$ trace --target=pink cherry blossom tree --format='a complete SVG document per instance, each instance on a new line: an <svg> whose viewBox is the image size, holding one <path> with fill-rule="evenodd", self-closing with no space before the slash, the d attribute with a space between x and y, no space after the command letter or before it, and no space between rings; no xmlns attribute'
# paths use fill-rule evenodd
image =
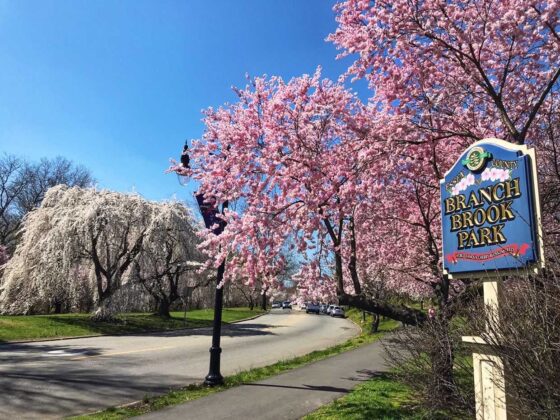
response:
<svg viewBox="0 0 560 420"><path fill-rule="evenodd" d="M410 285L419 281L432 289L438 299L439 307L437 313L444 329L459 303L470 295L468 285L441 277L441 249L438 181L464 148L474 141L486 137L501 137L518 144L533 143L539 152L540 174L545 180L545 194L552 199L544 216L548 232L559 231L554 216L557 211L557 190L554 186L558 122L554 115L560 70L560 37L558 31L560 20L560 5L556 2L489 1L485 0L443 2L432 0L404 0L375 2L348 0L335 5L339 27L329 38L341 51L341 56L355 55L356 59L347 72L347 76L367 79L374 93L372 103L385 110L387 131L379 132L397 156L395 178L389 181L376 212L375 225L381 225L380 231L394 220L399 222L393 229L402 241L384 246L372 246L371 250L386 251L382 258L394 272L400 272L399 285ZM439 352L448 356L435 362L448 374L441 384L452 383L452 352ZM506 174L488 173L489 178L500 178ZM404 261L400 269L390 262Z"/></svg>
<svg viewBox="0 0 560 420"><path fill-rule="evenodd" d="M375 212L380 223L395 217L402 221L395 228L403 233L417 232L422 246L408 255L418 262L428 257L432 269L416 271L435 275L428 281L433 285L438 283L440 245L439 230L438 181L456 158L461 150L472 141L491 136L504 137L515 143L531 142L550 152L543 155L546 162L541 172L551 173L557 165L554 152L555 121L551 110L555 108L560 72L560 37L558 33L560 18L560 6L555 2L530 3L518 1L493 2L484 0L469 2L409 1L375 2L348 0L335 5L339 27L329 38L342 51L341 56L356 54L357 59L348 70L348 75L366 78L375 92L374 102L385 109L388 116L387 131L378 134L386 139L389 145L396 146L398 179L393 200L383 199L383 203L397 204ZM389 254L405 258L394 246ZM449 290L450 284L443 278L443 290Z"/></svg>
<svg viewBox="0 0 560 420"><path fill-rule="evenodd" d="M442 2L431 0L364 1L348 0L335 5L339 27L329 38L341 50L341 56L356 54L356 59L346 75L369 80L373 96L368 104L361 103L343 84L321 80L319 72L286 82L276 77L255 79L244 89L238 90L238 102L206 112L204 138L194 142L192 170L185 171L201 182L201 191L219 201L239 202L243 211L226 211L228 226L220 238L208 232L202 245L216 266L228 255L234 255L228 266L226 281L245 277L249 285L258 277L271 279L283 263L279 249L291 241L293 251L303 254L304 263L299 276L299 288L307 297L337 295L341 302L413 324L427 320L422 312L389 304L372 293L378 283L413 296L436 296L438 304L437 316L450 320L469 285L442 277L439 196L439 180L465 147L483 137L502 137L519 144L526 142L547 145L547 176L553 180L556 157L555 99L560 73L559 3L553 2L491 1L487 0ZM452 352L445 352L439 363L450 377L443 380L452 383Z"/></svg>
<svg viewBox="0 0 560 420"><path fill-rule="evenodd" d="M377 1L347 0L336 5L338 28L329 38L342 51L341 56L356 54L357 59L347 72L357 77L365 77L375 91L377 99L391 105L393 111L414 123L418 131L428 131L444 140L453 137L476 139L495 135L506 138L516 143L523 143L530 139L535 119L557 85L560 74L560 35L558 31L560 20L560 5L553 1L526 2L521 0L495 1L486 0L442 2L435 0L417 0Z"/></svg>
<svg viewBox="0 0 560 420"><path fill-rule="evenodd" d="M304 76L286 82L277 77L253 79L246 88L236 90L240 101L216 110L209 109L205 116L206 130L203 139L193 142L190 168L175 168L185 174L191 175L201 183L199 192L219 202L237 203L241 211L229 210L224 213L228 225L219 237L208 231L202 246L216 267L228 256L225 282L243 278L251 286L258 278L273 287L276 275L286 263L281 251L286 247L292 252L299 252L306 260L299 275L300 289L312 290L314 296L319 296L319 290L332 297L328 279L334 280L334 290L343 301L388 315L409 323L415 323L426 318L422 312L374 300L353 299L351 295L361 295L363 285L359 273L359 259L365 255L366 236L356 223L370 223L365 214L374 209L379 198L371 192L383 190L393 178L398 164L388 152L386 141L377 136L385 123L375 108L366 106L341 84L321 79L319 70L312 76ZM333 266L324 268L329 260Z"/></svg>

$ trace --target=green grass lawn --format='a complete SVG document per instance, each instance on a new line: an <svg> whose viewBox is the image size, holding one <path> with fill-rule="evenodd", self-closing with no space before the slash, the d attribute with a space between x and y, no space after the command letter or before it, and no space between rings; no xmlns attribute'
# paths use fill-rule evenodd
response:
<svg viewBox="0 0 560 420"><path fill-rule="evenodd" d="M171 312L172 317L168 320L147 313L133 313L119 314L117 323L107 322L93 322L90 318L90 314L35 315L23 316L0 316L0 341L35 340L39 339L72 337L92 335L102 335L134 333L162 330L171 330L185 328L207 327L212 325L213 309L189 310L185 321L183 312ZM247 308L227 308L223 310L222 320L226 323L251 317L264 312L258 309L252 311Z"/></svg>
<svg viewBox="0 0 560 420"><path fill-rule="evenodd" d="M448 412L431 412L420 406L411 389L404 384L395 379L391 373L380 375L363 383L343 397L331 403L304 417L303 420L368 420L372 419L393 420L403 419L412 420L456 420L472 418L467 414L452 414Z"/></svg>
<svg viewBox="0 0 560 420"><path fill-rule="evenodd" d="M347 395L325 406L305 417L304 420L330 420L403 419L420 419L425 418L422 413L417 410L413 409L413 399L410 390L404 385L392 379L390 375L381 375L360 385Z"/></svg>

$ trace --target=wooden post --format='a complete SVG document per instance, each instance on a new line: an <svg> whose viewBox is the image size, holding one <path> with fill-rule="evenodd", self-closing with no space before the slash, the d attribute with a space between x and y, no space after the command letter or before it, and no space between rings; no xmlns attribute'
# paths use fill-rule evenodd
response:
<svg viewBox="0 0 560 420"><path fill-rule="evenodd" d="M462 337L463 341L473 344L473 362L476 408L476 420L511 420L515 418L508 414L505 387L505 375L503 362L490 345L482 338L478 336ZM492 278L484 281L483 286L485 304L488 318L486 328L488 335L497 328L491 328L492 324L497 325L499 321L499 296L501 292L502 282L501 278Z"/></svg>

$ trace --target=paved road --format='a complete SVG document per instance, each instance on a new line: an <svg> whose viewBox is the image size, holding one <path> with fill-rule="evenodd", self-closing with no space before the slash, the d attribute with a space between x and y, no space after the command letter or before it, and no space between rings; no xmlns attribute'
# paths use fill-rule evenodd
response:
<svg viewBox="0 0 560 420"><path fill-rule="evenodd" d="M347 393L361 382L376 376L387 369L381 344L377 342L372 344L308 365L262 381L237 387L190 402L138 417L139 420L194 420L207 419L218 420L241 419L276 420L295 420L340 397Z"/></svg>
<svg viewBox="0 0 560 420"><path fill-rule="evenodd" d="M92 411L141 399L146 395L164 392L173 387L199 382L207 374L211 336L210 328L143 335L87 338L24 344L0 345L0 418L55 418ZM358 333L358 329L350 321L292 311L276 310L257 319L236 324L223 329L222 348L222 374L226 375L253 367L262 366L341 342Z"/></svg>

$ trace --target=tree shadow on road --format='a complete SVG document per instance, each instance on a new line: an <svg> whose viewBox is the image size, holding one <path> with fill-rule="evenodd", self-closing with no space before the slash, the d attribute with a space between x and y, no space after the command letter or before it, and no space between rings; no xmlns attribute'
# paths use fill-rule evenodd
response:
<svg viewBox="0 0 560 420"><path fill-rule="evenodd" d="M10 364L11 365L22 363L35 362L35 361L65 357L95 356L101 354L98 348L90 346L84 346L68 345L61 339L57 344L25 343L4 343L0 344L0 365Z"/></svg>
<svg viewBox="0 0 560 420"><path fill-rule="evenodd" d="M188 320L186 325L182 321L174 320L173 326L170 324L168 329L155 328L152 330L146 327L146 323L137 325L128 321L125 327L109 323L100 323L93 327L95 334L105 335L126 336L162 336L171 337L201 335L204 336L211 336L213 323L208 320L198 320ZM246 323L234 324L222 323L222 336L228 336L232 337L243 336L251 336L274 335L274 333L265 330L279 327L279 326L257 323ZM56 322L78 325L81 320L60 318Z"/></svg>
<svg viewBox="0 0 560 420"><path fill-rule="evenodd" d="M362 369L357 371L356 370L356 374L357 375L344 378L345 379L353 381L362 382L370 379L377 378L381 378L385 376L387 372L380 371L376 371L368 369Z"/></svg>
<svg viewBox="0 0 560 420"><path fill-rule="evenodd" d="M276 388L295 389L306 390L319 391L339 393L347 393L351 390L347 388L335 387L331 386L311 385L302 384L302 386L280 385L276 384L256 383L248 383L243 386L260 387L271 387Z"/></svg>
<svg viewBox="0 0 560 420"><path fill-rule="evenodd" d="M171 386L176 387L201 381L197 378L166 374L134 375L126 372L135 372L135 366L124 361L119 361L119 371L103 372L89 367L77 367L66 359L66 363L55 363L36 369L28 369L25 364L16 363L8 369L2 369L0 376L0 418L37 418L41 419L56 418L93 411L130 401L140 400L146 396L168 392ZM44 345L41 351L47 351L49 347Z"/></svg>

